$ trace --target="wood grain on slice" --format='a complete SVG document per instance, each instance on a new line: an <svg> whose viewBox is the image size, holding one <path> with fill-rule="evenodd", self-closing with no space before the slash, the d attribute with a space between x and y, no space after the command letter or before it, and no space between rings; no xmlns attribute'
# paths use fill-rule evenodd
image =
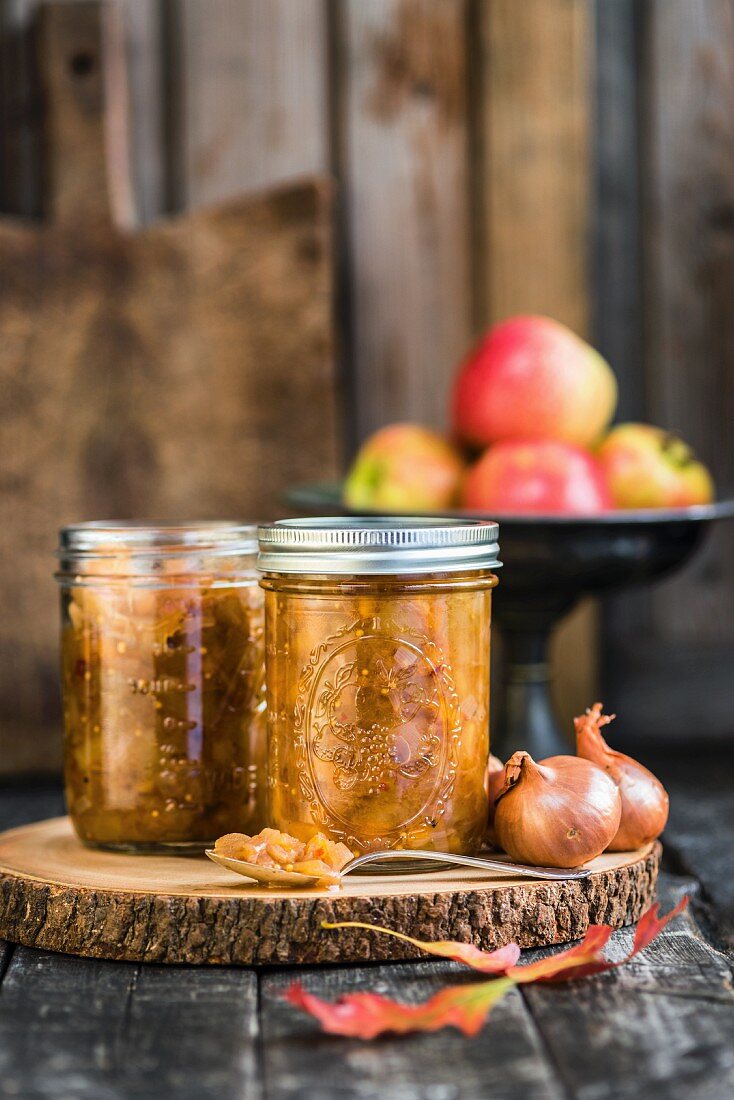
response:
<svg viewBox="0 0 734 1100"><path fill-rule="evenodd" d="M352 876L339 891L273 891L237 878L204 858L119 855L86 849L76 839L68 819L61 818L9 831L0 838L0 937L34 946L99 957L162 962L217 963L273 963L336 962L418 957L420 952L396 940L354 928L337 933L322 930L321 921L356 920L380 923L425 939L456 939L492 948L513 940L524 946L564 942L581 936L590 922L621 926L637 919L653 898L660 856L659 844L638 852L600 856L589 879L576 882L547 883L459 869L419 876Z"/></svg>

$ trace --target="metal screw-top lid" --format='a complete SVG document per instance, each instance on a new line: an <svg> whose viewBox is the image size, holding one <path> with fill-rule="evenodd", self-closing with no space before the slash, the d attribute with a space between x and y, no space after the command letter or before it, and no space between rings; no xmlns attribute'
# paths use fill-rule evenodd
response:
<svg viewBox="0 0 734 1100"><path fill-rule="evenodd" d="M64 581L70 576L82 575L89 572L96 577L114 575L119 579L157 576L165 580L174 565L180 566L182 572L215 571L231 577L246 568L252 576L258 547L256 525L234 521L166 522L134 521L90 521L61 528L59 538L57 579Z"/></svg>
<svg viewBox="0 0 734 1100"><path fill-rule="evenodd" d="M89 521L63 527L59 533L59 552L91 554L99 553L114 554L117 548L132 552L144 552L153 549L179 552L183 549L203 549L225 553L253 552L257 550L257 530L254 524L226 520L167 522L125 520L121 521Z"/></svg>
<svg viewBox="0 0 734 1100"><path fill-rule="evenodd" d="M324 517L326 518L284 520L258 528L260 552L257 565L261 571L279 573L393 575L448 572L499 568L498 524L494 522L441 518L422 519L413 517L365 518Z"/></svg>

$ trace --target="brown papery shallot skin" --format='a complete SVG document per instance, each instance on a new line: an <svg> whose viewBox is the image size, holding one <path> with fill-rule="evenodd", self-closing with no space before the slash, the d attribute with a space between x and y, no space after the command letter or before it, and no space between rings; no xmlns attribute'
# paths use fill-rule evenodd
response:
<svg viewBox="0 0 734 1100"><path fill-rule="evenodd" d="M488 819L490 824L493 822L495 809L495 801L504 785L504 765L498 757L490 754L485 772L484 785L488 797L489 807Z"/></svg>
<svg viewBox="0 0 734 1100"><path fill-rule="evenodd" d="M488 800L488 808L487 829L485 839L486 844L492 847L497 847L497 842L494 827L495 802L504 784L504 765L498 757L490 754L485 771L484 780L484 786Z"/></svg>
<svg viewBox="0 0 734 1100"><path fill-rule="evenodd" d="M512 756L505 766L505 783L496 801L494 826L497 841L513 860L537 865L570 868L577 867L601 854L618 831L621 813L621 797L616 785L598 766L574 756L558 756L536 763L527 752L519 751Z"/></svg>
<svg viewBox="0 0 734 1100"><path fill-rule="evenodd" d="M609 845L609 851L624 851L635 850L657 838L664 829L669 814L669 797L661 782L644 766L629 756L611 749L601 733L601 728L611 722L615 715L602 715L602 703L596 703L585 714L574 719L576 731L578 756L595 763L606 772L619 788L622 801L622 811L619 829Z"/></svg>

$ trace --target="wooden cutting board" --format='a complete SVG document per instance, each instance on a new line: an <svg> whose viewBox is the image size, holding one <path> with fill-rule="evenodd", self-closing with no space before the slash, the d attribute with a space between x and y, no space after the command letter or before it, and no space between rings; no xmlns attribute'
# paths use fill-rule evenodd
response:
<svg viewBox="0 0 734 1100"><path fill-rule="evenodd" d="M283 491L291 483L334 473L337 457L337 412L332 358L330 185L313 180L136 229L128 164L125 68L118 5L60 2L43 8L38 48L44 110L46 219L38 223L0 218L0 557L0 771L58 766L57 597L52 576L56 530L62 524L93 518L266 518L278 513Z"/></svg>
<svg viewBox="0 0 734 1100"><path fill-rule="evenodd" d="M559 943L582 937L589 923L606 923L618 928L636 920L653 901L662 847L658 842L634 853L605 854L592 862L593 875L582 881L552 883L460 869L410 876L349 876L340 890L275 891L250 882L201 857L134 856L90 850L79 844L66 817L17 828L0 835L0 939L85 956L164 963L243 964L351 962L420 957L420 952L398 940L359 929L322 930L321 921L370 921L425 939L456 939L489 949L514 941L525 947Z"/></svg>

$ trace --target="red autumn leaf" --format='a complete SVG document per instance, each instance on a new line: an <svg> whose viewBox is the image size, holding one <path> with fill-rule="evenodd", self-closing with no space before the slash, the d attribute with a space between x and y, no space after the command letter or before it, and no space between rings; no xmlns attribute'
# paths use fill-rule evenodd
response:
<svg viewBox="0 0 734 1100"><path fill-rule="evenodd" d="M638 923L631 952L623 959L616 961L606 960L600 952L609 940L612 930L608 925L590 925L582 942L561 953L524 966L515 966L507 973L518 985L536 981L551 982L574 980L613 969L627 962L653 940L669 921L682 912L689 902L686 895L672 910L661 918L656 917L660 907L657 903L644 913Z"/></svg>
<svg viewBox="0 0 734 1100"><path fill-rule="evenodd" d="M562 952L523 966L514 966L508 973L516 983L523 984L538 981L564 980L579 976L588 967L603 963L605 968L607 964L600 953L610 939L613 929L605 925L589 925L584 938L581 942Z"/></svg>
<svg viewBox="0 0 734 1100"><path fill-rule="evenodd" d="M667 914L659 919L657 903L642 916L636 928L632 950L624 959L609 962L601 953L612 933L612 928L605 925L590 925L582 942L558 954L524 966L512 965L520 953L516 944L488 953L464 944L451 942L427 943L379 926L357 922L323 925L329 928L356 926L390 934L432 953L499 975L490 981L446 988L421 1005L405 1005L374 993L349 993L334 1003L326 1002L304 990L299 983L293 984L285 993L286 1000L317 1018L325 1031L334 1034L370 1039L385 1032L434 1031L445 1026L453 1026L469 1037L478 1033L491 1007L513 986L535 982L557 982L589 976L620 966L650 944L667 923L686 908L689 899L685 897Z"/></svg>
<svg viewBox="0 0 734 1100"><path fill-rule="evenodd" d="M372 924L359 922L321 922L324 929L336 929L348 927L362 928L385 933L419 948L428 953L463 963L480 972L498 975L503 975L516 964L520 956L520 948L515 944L509 944L491 952L484 951L470 944L456 941L422 941L393 930Z"/></svg>
<svg viewBox="0 0 734 1100"><path fill-rule="evenodd" d="M686 909L690 900L686 894L673 909L662 917L658 919L659 903L654 904L640 919L635 930L633 949L627 959L631 958L651 943L668 922Z"/></svg>
<svg viewBox="0 0 734 1100"><path fill-rule="evenodd" d="M293 983L285 993L285 998L292 1004L306 1011L319 1021L324 1031L333 1034L370 1040L386 1032L402 1034L414 1031L433 1032L447 1026L453 1026L469 1037L475 1036L481 1028L492 1005L503 996L513 983L507 979L501 978L485 982L446 987L421 1005L405 1005L377 994L360 992L346 995L333 1003L324 1001L306 991L300 983Z"/></svg>

